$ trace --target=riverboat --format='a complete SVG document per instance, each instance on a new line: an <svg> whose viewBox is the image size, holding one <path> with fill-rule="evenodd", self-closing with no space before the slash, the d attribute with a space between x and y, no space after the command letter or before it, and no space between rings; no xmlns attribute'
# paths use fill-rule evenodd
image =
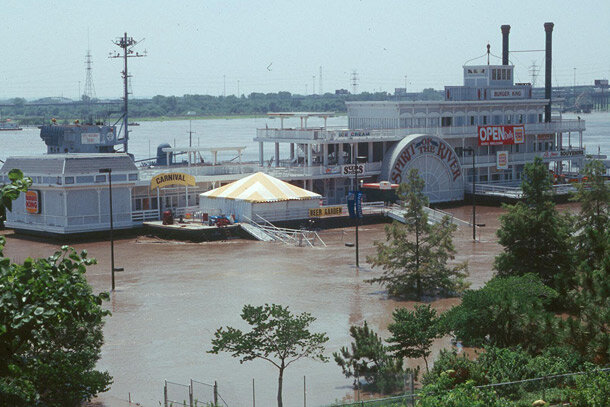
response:
<svg viewBox="0 0 610 407"><path fill-rule="evenodd" d="M9 119L6 120L1 122L0 123L0 131L18 131L23 130L17 123L13 122Z"/></svg>
<svg viewBox="0 0 610 407"><path fill-rule="evenodd" d="M258 143L258 162L242 162L243 147L173 147L168 144L158 146L156 158L145 167L127 166L128 155L120 154L120 160L104 162L100 153L113 153L117 144L126 144L124 139L119 139L113 126L76 125L70 126L42 126L41 135L48 147L48 156L15 158L8 160L0 172L4 178L10 168L30 168L25 174L34 178L33 189L39 191L37 208L50 208L49 219L32 226L32 217L40 216L26 211L26 196L19 199L7 220L7 227L44 230L54 224L58 233L73 233L108 228L107 203L107 174L98 174L101 164L111 169L113 187L121 187L120 201L122 210L120 227L137 227L145 221L159 220L163 211L172 209L177 216L197 210L200 194L258 172L262 172L321 195L324 204L345 205L348 193L358 187L356 182L398 184L405 180L409 170L417 169L426 182L424 192L432 203L462 201L469 194L513 195L520 182L525 165L539 156L558 177L564 173L564 168L581 167L585 156L583 141L585 120L564 120L559 109L551 109L562 101L553 97L551 88L552 44L553 23L546 23L546 57L545 98L533 99L531 83L514 83L514 66L509 63L508 39L510 26L501 26L503 38L502 64L463 65L463 85L445 87L444 101L426 101L347 102L348 126L340 128L325 125L334 112L268 112L281 126L257 129L254 141ZM154 178L164 173L182 173L194 178L194 185L170 185L159 188L150 187ZM230 161L218 160L219 154L233 154ZM307 125L313 117L323 126ZM45 159L52 163L54 154L59 155L52 165L44 164ZM292 127L284 124L296 121L301 125ZM282 158L280 151L290 152ZM271 154L264 148L271 145Z"/></svg>

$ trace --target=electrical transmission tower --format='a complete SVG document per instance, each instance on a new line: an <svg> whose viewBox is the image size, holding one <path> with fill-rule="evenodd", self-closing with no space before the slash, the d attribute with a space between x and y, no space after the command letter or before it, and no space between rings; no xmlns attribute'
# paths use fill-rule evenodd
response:
<svg viewBox="0 0 610 407"><path fill-rule="evenodd" d="M356 70L354 70L351 75L351 82L352 90L352 94L357 94L358 92L358 81L359 79L358 74Z"/></svg>
<svg viewBox="0 0 610 407"><path fill-rule="evenodd" d="M536 87L537 80L540 68L536 65L536 61L533 61L531 66L529 68L529 72L531 77L532 87L532 88Z"/></svg>
<svg viewBox="0 0 610 407"><path fill-rule="evenodd" d="M128 66L127 62L128 58L137 57L146 57L146 50L141 54L132 50L138 43L143 41L136 41L131 37L127 37L127 33L124 33L124 36L116 39L116 40L112 42L123 50L123 55L117 52L109 54L109 58L124 58L124 69L122 72L122 76L124 83L124 97L123 120L124 138L123 136L124 152L128 153L128 140L129 136L128 125L128 110L129 78L132 76L128 74Z"/></svg>
<svg viewBox="0 0 610 407"><path fill-rule="evenodd" d="M320 66L319 71L319 94L322 95L323 95L323 89L322 72L322 66Z"/></svg>
<svg viewBox="0 0 610 407"><path fill-rule="evenodd" d="M92 75L92 67L91 54L89 49L87 50L85 66L86 64L86 78L85 82L83 95L81 95L82 100L91 101L96 98L95 88L94 87Z"/></svg>

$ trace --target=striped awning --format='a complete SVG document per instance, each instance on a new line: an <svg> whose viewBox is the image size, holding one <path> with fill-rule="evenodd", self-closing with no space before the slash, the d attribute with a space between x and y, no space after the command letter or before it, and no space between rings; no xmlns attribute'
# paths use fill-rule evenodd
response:
<svg viewBox="0 0 610 407"><path fill-rule="evenodd" d="M290 184L261 172L259 172L234 182L201 194L202 197L231 199L236 200L241 200L255 203L294 200L321 199L321 195L306 190Z"/></svg>

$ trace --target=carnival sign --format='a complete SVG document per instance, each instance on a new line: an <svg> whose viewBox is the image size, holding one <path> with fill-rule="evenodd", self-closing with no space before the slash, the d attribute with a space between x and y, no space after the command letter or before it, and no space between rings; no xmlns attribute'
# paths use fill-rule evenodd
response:
<svg viewBox="0 0 610 407"><path fill-rule="evenodd" d="M524 143L525 139L524 125L499 125L495 126L478 126L478 146L501 145L508 145Z"/></svg>
<svg viewBox="0 0 610 407"><path fill-rule="evenodd" d="M152 190L170 185L196 186L195 178L189 174L181 173L164 173L154 176L151 180L150 189Z"/></svg>
<svg viewBox="0 0 610 407"><path fill-rule="evenodd" d="M508 165L508 151L497 151L497 163L496 168L499 170L505 170L509 168Z"/></svg>

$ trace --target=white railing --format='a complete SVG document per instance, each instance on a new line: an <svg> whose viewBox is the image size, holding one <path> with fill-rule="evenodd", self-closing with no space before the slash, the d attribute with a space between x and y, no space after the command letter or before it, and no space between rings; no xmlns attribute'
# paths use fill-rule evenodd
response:
<svg viewBox="0 0 610 407"><path fill-rule="evenodd" d="M153 210L143 210L133 211L132 214L132 221L138 223L148 221L152 221L159 220L160 218L159 214L159 210L155 209L151 209Z"/></svg>
<svg viewBox="0 0 610 407"><path fill-rule="evenodd" d="M301 129L257 129L257 137L258 141L280 139L291 139L336 141L360 138L399 139L411 134L428 134L441 136L445 138L471 136L477 134L477 126L452 126L446 127L432 126L430 127L415 127L392 129L353 129L347 130L343 129L335 130ZM524 125L526 134L580 131L584 131L586 129L584 120L559 120L548 123L513 123L510 125Z"/></svg>

